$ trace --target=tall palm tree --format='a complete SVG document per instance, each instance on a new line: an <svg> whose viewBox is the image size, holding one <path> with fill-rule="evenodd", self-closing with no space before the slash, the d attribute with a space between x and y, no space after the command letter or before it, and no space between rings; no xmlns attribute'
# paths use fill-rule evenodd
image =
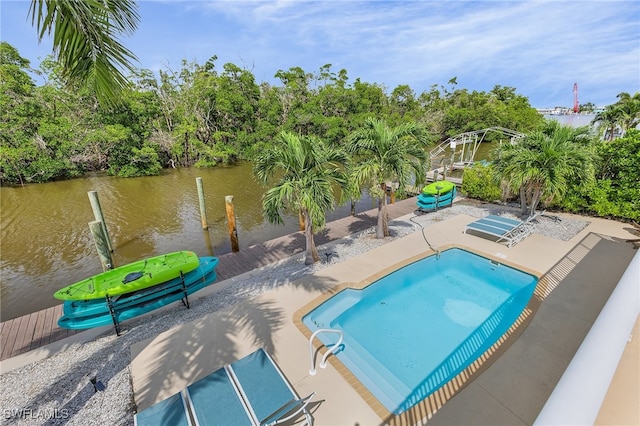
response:
<svg viewBox="0 0 640 426"><path fill-rule="evenodd" d="M533 215L541 201L550 202L564 195L570 182L580 182L585 185L593 180L593 154L588 144L587 128L576 129L553 122L549 122L544 129L530 134L515 144L503 144L494 151L494 169L497 179L506 183L512 191L520 194L520 200L523 214Z"/></svg>
<svg viewBox="0 0 640 426"><path fill-rule="evenodd" d="M429 143L425 130L421 127L414 123L407 123L391 128L382 120L368 118L361 129L354 131L347 139L346 147L347 151L357 156L358 160L352 169L352 177L359 187L368 186L370 195L378 198L378 210L376 234L376 238L383 238L389 235L386 193L386 182L394 181L399 183L398 191L402 193L411 182L419 185L425 181L427 168L427 153L426 148Z"/></svg>
<svg viewBox="0 0 640 426"><path fill-rule="evenodd" d="M134 71L131 61L137 61L135 55L118 41L120 36L133 34L139 21L137 6L134 0L32 0L29 12L33 24L37 29L40 42L46 35L52 35L53 52L62 66L63 76L69 83L86 85L92 89L100 101L115 102L117 92L128 84L122 70Z"/></svg>
<svg viewBox="0 0 640 426"><path fill-rule="evenodd" d="M318 137L308 136L300 136L283 131L275 139L275 147L258 156L254 164L254 173L261 182L268 183L274 176L279 178L263 197L263 213L269 222L282 224L282 213L286 210L302 213L305 225L306 253L305 264L309 265L315 263L319 258L313 237L314 230L324 227L326 220L326 212L334 207L335 199L334 192L337 188L346 186L346 176L343 170L347 160L346 154L339 150L327 147Z"/></svg>

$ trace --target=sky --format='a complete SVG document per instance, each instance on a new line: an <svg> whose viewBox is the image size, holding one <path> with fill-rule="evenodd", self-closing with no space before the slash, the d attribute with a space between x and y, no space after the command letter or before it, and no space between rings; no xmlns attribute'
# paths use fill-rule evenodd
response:
<svg viewBox="0 0 640 426"><path fill-rule="evenodd" d="M447 83L455 76L458 89L489 91L496 85L512 87L536 108L573 107L575 82L578 86L578 102L603 106L616 102L618 93L640 93L640 1L527 1L463 1L459 0L425 1L276 0L248 1L239 0L193 1L164 0L160 1L138 1L140 22L135 34L120 39L138 58L137 67L157 72L161 69L179 71L183 60L203 64L213 56L217 56L216 67L219 71L229 62L252 72L257 81L280 85L275 73L298 66L308 73L316 73L327 63L335 73L345 68L351 85L358 78L363 82L380 84L389 93L399 85L409 85L417 95L436 86L452 87ZM38 42L36 31L27 16L30 0L0 0L0 39L9 43L36 68L42 58L51 53L51 43L48 39Z"/></svg>

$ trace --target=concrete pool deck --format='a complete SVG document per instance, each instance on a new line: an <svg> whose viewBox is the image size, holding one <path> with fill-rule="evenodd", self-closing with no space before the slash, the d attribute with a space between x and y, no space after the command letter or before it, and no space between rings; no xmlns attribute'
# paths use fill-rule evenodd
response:
<svg viewBox="0 0 640 426"><path fill-rule="evenodd" d="M359 283L403 263L408 259L431 251L419 231L358 256L330 266L316 273L225 309L171 329L155 337L131 346L131 371L135 403L141 410L175 393L217 369L263 347L272 355L301 397L316 391L312 412L316 425L332 425L415 424L434 413L428 424L532 424L635 253L624 240L629 238L628 225L618 222L589 217L590 224L568 242L535 234L511 248L477 236L463 234L464 226L477 218L459 215L429 226L426 232L433 247L459 245L533 272L542 277L537 293L542 301L520 336L501 350L502 354L488 362L453 395L445 395L421 405L411 413L397 418L382 418L362 397L362 390L354 388L335 367L335 360L314 376L309 375L309 342L296 326L293 319L298 310L326 292L344 283ZM621 384L632 388L621 393L637 412L638 390L637 379ZM613 397L612 404L624 402ZM638 369L632 358L629 365Z"/></svg>

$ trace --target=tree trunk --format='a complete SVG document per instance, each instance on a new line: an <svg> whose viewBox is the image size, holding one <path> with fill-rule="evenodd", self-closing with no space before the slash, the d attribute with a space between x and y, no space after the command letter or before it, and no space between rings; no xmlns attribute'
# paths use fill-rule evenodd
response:
<svg viewBox="0 0 640 426"><path fill-rule="evenodd" d="M383 192L382 197L378 201L378 213L377 222L376 239L382 239L390 235L389 231L388 222L388 216L386 206L387 206L386 199L386 194L385 190L386 186L384 183L380 185Z"/></svg>
<svg viewBox="0 0 640 426"><path fill-rule="evenodd" d="M527 196L526 191L524 185L520 187L520 196L521 210L521 214L523 215L527 214L528 209L527 206Z"/></svg>
<svg viewBox="0 0 640 426"><path fill-rule="evenodd" d="M319 260L319 257L313 236L313 226L311 222L310 216L307 210L303 208L302 212L305 220L305 230L306 250L305 265L309 265L313 264Z"/></svg>
<svg viewBox="0 0 640 426"><path fill-rule="evenodd" d="M531 205L530 207L529 216L533 216L535 213L535 211L541 198L541 190L540 188L536 188L532 197Z"/></svg>

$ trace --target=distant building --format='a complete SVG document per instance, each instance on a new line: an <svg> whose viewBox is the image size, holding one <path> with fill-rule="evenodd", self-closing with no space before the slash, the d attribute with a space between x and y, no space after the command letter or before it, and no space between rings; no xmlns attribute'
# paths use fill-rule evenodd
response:
<svg viewBox="0 0 640 426"><path fill-rule="evenodd" d="M537 112L542 115L592 115L599 113L606 109L603 107L596 107L591 111L587 111L576 113L574 113L572 109L567 107L555 107L553 108L536 108Z"/></svg>

